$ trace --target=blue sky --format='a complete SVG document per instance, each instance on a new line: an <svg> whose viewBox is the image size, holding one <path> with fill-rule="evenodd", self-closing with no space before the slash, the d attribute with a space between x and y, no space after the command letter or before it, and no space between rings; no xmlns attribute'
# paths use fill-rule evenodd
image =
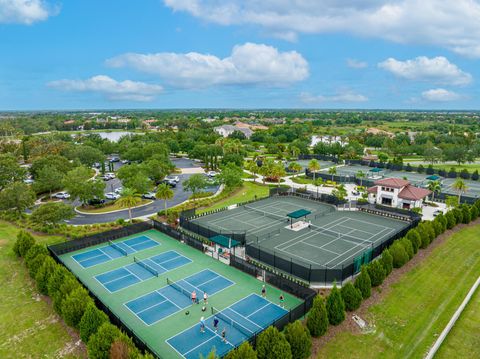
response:
<svg viewBox="0 0 480 359"><path fill-rule="evenodd" d="M258 0L101 0L0 0L0 110L127 108L349 108L386 109L480 109L478 78L480 74L480 2L471 0L396 0L320 0L316 1Z"/></svg>

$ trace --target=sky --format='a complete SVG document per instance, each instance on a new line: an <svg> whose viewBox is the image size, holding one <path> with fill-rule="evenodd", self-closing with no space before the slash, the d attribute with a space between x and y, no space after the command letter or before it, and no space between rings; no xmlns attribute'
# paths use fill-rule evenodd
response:
<svg viewBox="0 0 480 359"><path fill-rule="evenodd" d="M480 1L470 0L165 0L0 0L0 110L63 110L137 108L167 109L174 108L276 108L361 109L433 109L480 110Z"/></svg>

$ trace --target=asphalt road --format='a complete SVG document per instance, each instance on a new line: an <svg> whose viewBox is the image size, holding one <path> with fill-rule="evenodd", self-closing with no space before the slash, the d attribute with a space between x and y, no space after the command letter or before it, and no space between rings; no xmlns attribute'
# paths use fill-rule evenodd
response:
<svg viewBox="0 0 480 359"><path fill-rule="evenodd" d="M75 225L82 225L98 223L112 222L120 218L127 219L129 218L128 208L124 210L112 213L98 214L78 214L72 219L66 222ZM183 182L191 176L190 174L179 174L180 181L174 189L174 198L166 203L169 208L183 202L189 198L192 193L183 189ZM164 209L164 200L154 200L151 204L138 208L132 210L132 216L133 218L152 215L159 211ZM188 159L173 159L172 161L177 168L187 168L198 167L200 166L193 161ZM106 181L106 187L105 192L110 192L116 188L121 187L121 182L117 179ZM216 192L219 186L215 186L206 189L207 191Z"/></svg>

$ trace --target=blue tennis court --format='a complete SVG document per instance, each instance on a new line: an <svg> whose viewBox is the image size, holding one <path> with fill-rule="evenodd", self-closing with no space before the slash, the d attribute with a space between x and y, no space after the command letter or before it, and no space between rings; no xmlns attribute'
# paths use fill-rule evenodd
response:
<svg viewBox="0 0 480 359"><path fill-rule="evenodd" d="M144 235L118 242L112 242L105 246L87 251L79 254L73 255L72 258L84 268L88 268L117 258L135 253L139 251L154 247L161 244Z"/></svg>
<svg viewBox="0 0 480 359"><path fill-rule="evenodd" d="M199 358L201 354L205 358L215 347L217 356L222 357L234 348L263 330L269 326L275 321L287 314L287 310L255 294L251 294L238 302L215 314L205 320L206 327L203 333L200 332L200 323L186 330L167 340L168 344L183 357L188 359ZM213 317L215 316L219 319L218 332L213 328ZM226 343L222 341L221 332L225 327L226 333Z"/></svg>
<svg viewBox="0 0 480 359"><path fill-rule="evenodd" d="M190 259L180 254L175 251L171 250L149 258L136 261L133 263L111 271L106 272L96 276L95 279L99 282L110 292L115 292L135 284L160 275L169 271L192 262Z"/></svg>
<svg viewBox="0 0 480 359"><path fill-rule="evenodd" d="M129 309L142 321L147 325L151 325L193 304L190 298L190 293L195 290L197 294L197 298L202 298L205 291L209 297L235 284L235 283L209 269L206 269L202 271L169 285L125 303L125 306Z"/></svg>

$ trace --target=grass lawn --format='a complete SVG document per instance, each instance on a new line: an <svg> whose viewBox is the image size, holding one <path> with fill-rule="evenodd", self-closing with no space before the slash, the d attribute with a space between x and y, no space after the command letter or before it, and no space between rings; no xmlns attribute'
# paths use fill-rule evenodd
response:
<svg viewBox="0 0 480 359"><path fill-rule="evenodd" d="M467 169L468 171L472 173L476 170L480 171L480 164L476 163L471 163L473 164L460 164L462 165L454 164L433 164L433 168L439 169L443 169L447 171L448 171L453 167L458 172L462 171L463 169ZM415 165L415 162L412 162L411 165ZM424 165L424 167L428 167L428 165Z"/></svg>
<svg viewBox="0 0 480 359"><path fill-rule="evenodd" d="M478 289L475 293L443 343L439 350L436 354L436 358L441 359L447 359L456 357L461 358L480 358L480 290Z"/></svg>
<svg viewBox="0 0 480 359"><path fill-rule="evenodd" d="M244 182L243 186L237 190L232 193L229 197L222 200L206 208L202 209L198 211L200 213L211 210L226 207L230 205L255 199L255 195L258 198L267 197L269 194L269 186L251 182Z"/></svg>
<svg viewBox="0 0 480 359"><path fill-rule="evenodd" d="M350 332L342 332L320 349L318 358L422 358L444 328L477 278L480 271L479 241L480 225L461 230L432 251L429 257L418 266L406 273L399 282L393 285L388 294L377 304L368 309L367 321L374 324L376 328L375 332L370 334L354 334ZM456 341L458 345L454 354L464 352L466 355L454 355L449 357L479 357L469 352L469 342L457 337ZM472 339L476 332L478 342L479 320L474 324L478 329L469 335ZM474 305L469 309L475 311L478 318L479 307ZM476 350L478 355L479 346L477 344Z"/></svg>
<svg viewBox="0 0 480 359"><path fill-rule="evenodd" d="M110 203L103 207L95 208L84 208L80 206L76 208L81 212L92 213L104 213L112 211L121 210L128 210L128 208L122 207L116 202L110 202ZM154 201L150 200L144 199L141 199L141 200L137 206L132 208L132 209L137 207L140 206L148 204Z"/></svg>
<svg viewBox="0 0 480 359"><path fill-rule="evenodd" d="M18 229L8 223L0 221L0 285L2 289L2 297L0 303L0 358L52 358L56 357L71 358L86 357L86 354L74 349L72 353L69 348L76 348L65 326L60 322L52 307L37 296L37 291L24 265L14 256L12 249ZM48 237L36 237L39 243L51 243L59 240L59 237Z"/></svg>
<svg viewBox="0 0 480 359"><path fill-rule="evenodd" d="M300 176L291 177L292 182L299 184L314 184L314 183L313 179L308 178L304 175L298 175Z"/></svg>

